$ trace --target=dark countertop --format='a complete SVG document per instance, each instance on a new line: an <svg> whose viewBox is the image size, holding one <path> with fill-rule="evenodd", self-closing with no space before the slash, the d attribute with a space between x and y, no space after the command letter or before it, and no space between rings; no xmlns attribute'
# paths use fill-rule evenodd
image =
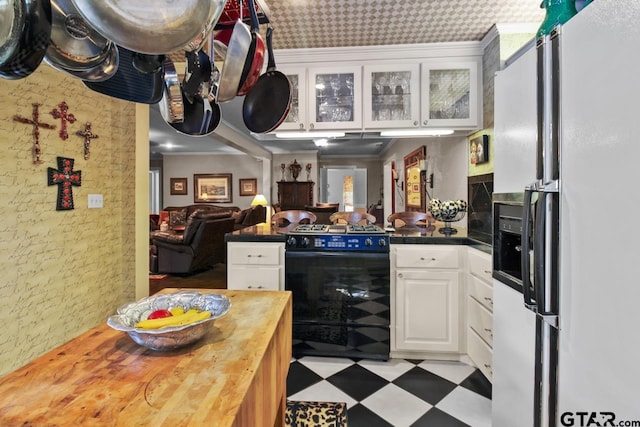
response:
<svg viewBox="0 0 640 427"><path fill-rule="evenodd" d="M388 232L391 244L433 244L456 245L464 245L473 247L486 253L491 253L491 245L479 241L468 237L466 228L453 227L457 232L453 234L444 234L439 232L440 228L444 227L443 223L436 222L435 225L425 228L406 228L398 229L392 232ZM285 234L291 230L293 226L278 228L272 227L266 223L262 223L257 225L244 228L225 235L225 242L285 242Z"/></svg>

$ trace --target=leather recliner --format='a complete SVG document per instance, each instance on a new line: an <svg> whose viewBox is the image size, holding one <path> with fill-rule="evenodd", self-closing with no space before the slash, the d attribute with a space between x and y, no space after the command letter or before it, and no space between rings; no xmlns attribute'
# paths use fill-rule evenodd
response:
<svg viewBox="0 0 640 427"><path fill-rule="evenodd" d="M151 265L156 269L155 273L188 274L208 269L221 262L226 260L226 247L224 238L225 234L233 231L235 222L230 212L211 212L195 211L189 218L182 234L167 232L155 232L152 238Z"/></svg>

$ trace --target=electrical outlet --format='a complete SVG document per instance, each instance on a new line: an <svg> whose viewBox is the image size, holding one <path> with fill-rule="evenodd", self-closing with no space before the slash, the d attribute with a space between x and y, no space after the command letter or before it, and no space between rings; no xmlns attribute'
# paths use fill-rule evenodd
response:
<svg viewBox="0 0 640 427"><path fill-rule="evenodd" d="M88 208L103 208L103 195L101 194L89 194L88 197Z"/></svg>

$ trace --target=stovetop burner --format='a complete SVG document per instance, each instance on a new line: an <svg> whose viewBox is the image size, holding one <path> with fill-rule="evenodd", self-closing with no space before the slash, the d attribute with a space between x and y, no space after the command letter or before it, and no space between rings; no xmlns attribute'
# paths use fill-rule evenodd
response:
<svg viewBox="0 0 640 427"><path fill-rule="evenodd" d="M347 225L347 233L353 233L376 234L382 234L386 232L383 229L377 226L372 224L368 225L359 225Z"/></svg>
<svg viewBox="0 0 640 427"><path fill-rule="evenodd" d="M323 234L329 232L329 225L319 224L300 224L290 231L293 233L318 234Z"/></svg>
<svg viewBox="0 0 640 427"><path fill-rule="evenodd" d="M331 225L317 224L299 224L289 232L293 234L384 234L385 232L383 229L375 225L347 225L335 224Z"/></svg>

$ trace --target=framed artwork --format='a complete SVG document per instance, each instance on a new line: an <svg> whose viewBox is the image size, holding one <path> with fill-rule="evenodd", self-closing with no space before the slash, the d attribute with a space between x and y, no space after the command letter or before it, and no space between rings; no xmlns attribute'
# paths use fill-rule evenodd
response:
<svg viewBox="0 0 640 427"><path fill-rule="evenodd" d="M479 164L488 162L489 158L488 135L480 135L482 136L470 140L470 164Z"/></svg>
<svg viewBox="0 0 640 427"><path fill-rule="evenodd" d="M188 195L187 182L187 178L170 178L170 195Z"/></svg>
<svg viewBox="0 0 640 427"><path fill-rule="evenodd" d="M194 203L232 203L232 174L194 174Z"/></svg>
<svg viewBox="0 0 640 427"><path fill-rule="evenodd" d="M405 210L410 211L416 211L425 212L426 208L425 181L426 165L426 146L421 146L404 157L405 187Z"/></svg>
<svg viewBox="0 0 640 427"><path fill-rule="evenodd" d="M257 193L257 178L251 178L249 179L239 179L239 184L240 188L239 195L242 196L255 196Z"/></svg>

